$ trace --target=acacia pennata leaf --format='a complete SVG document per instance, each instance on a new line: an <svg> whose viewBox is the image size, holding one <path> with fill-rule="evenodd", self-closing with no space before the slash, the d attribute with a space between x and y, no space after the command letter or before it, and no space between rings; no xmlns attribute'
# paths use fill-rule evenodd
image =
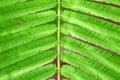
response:
<svg viewBox="0 0 120 80"><path fill-rule="evenodd" d="M119 80L120 78L120 0L0 0L0 80Z"/></svg>

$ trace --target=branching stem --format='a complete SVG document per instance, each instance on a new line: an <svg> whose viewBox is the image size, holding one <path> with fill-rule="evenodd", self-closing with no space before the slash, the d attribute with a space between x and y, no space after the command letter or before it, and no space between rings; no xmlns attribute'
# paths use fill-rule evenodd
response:
<svg viewBox="0 0 120 80"><path fill-rule="evenodd" d="M57 75L58 73L57 77L58 79L56 80L60 80L60 19L61 11L60 13L61 9L60 5L61 6L60 4L60 0L58 0L58 9L57 13L58 17L58 23L57 21L58 26L57 37Z"/></svg>

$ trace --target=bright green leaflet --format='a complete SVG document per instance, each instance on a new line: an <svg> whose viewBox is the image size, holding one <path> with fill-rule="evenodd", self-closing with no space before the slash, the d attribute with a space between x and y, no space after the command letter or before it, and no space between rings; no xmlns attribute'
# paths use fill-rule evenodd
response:
<svg viewBox="0 0 120 80"><path fill-rule="evenodd" d="M0 80L119 80L120 78L120 0L0 0ZM101 2L105 2L107 4L102 4Z"/></svg>

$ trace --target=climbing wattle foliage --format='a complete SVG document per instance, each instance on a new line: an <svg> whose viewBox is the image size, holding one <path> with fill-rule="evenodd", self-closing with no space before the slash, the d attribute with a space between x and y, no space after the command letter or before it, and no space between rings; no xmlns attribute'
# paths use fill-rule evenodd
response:
<svg viewBox="0 0 120 80"><path fill-rule="evenodd" d="M0 80L119 80L120 78L120 0L0 0Z"/></svg>

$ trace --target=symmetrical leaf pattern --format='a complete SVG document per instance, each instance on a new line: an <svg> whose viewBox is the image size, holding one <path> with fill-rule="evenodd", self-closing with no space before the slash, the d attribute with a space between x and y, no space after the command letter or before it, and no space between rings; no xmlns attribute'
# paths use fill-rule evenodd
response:
<svg viewBox="0 0 120 80"><path fill-rule="evenodd" d="M0 0L0 80L119 80L120 78L120 0Z"/></svg>

